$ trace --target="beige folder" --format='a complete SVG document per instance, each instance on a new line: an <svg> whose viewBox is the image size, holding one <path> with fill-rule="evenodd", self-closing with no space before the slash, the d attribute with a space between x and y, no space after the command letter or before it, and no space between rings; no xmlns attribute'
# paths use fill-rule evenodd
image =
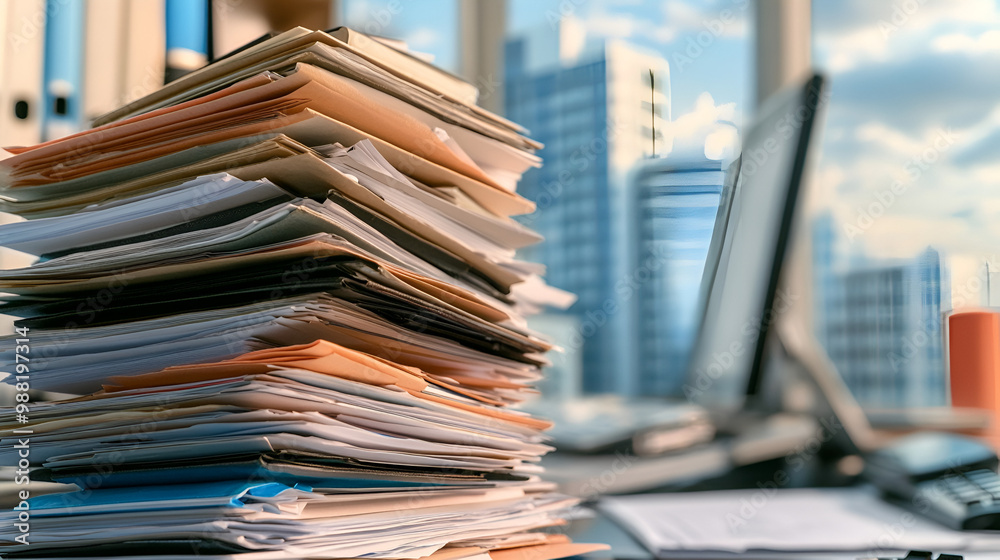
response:
<svg viewBox="0 0 1000 560"><path fill-rule="evenodd" d="M341 39L321 31L311 31L301 27L297 27L234 55L223 59L182 77L147 96L101 117L94 124L103 125L167 106L174 103L187 92L201 85L232 75L238 75L245 69L301 51L305 47L318 43L348 52L364 60L375 69L439 95L445 100L464 107L480 118L489 120L495 124L514 131L523 132L523 127L475 105L473 100L450 94L410 73L398 65L349 44Z"/></svg>
<svg viewBox="0 0 1000 560"><path fill-rule="evenodd" d="M169 108L30 148L14 150L16 154L0 163L0 191L5 197L18 200L18 190L77 178L149 160L201 145L271 132L280 132L305 144L354 143L369 137L379 152L398 170L430 186L456 186L487 210L501 217L533 211L531 202L500 187L474 164L458 156L426 125L402 113L392 113L369 103L345 81L332 80L326 71L302 64L293 75L275 80L268 76L258 76L239 83L221 92Z"/></svg>
<svg viewBox="0 0 1000 560"><path fill-rule="evenodd" d="M436 383L451 390L484 403L486 406L448 398L426 392L429 379L418 370L396 364L387 360L352 350L325 340L318 340L310 344L252 352L231 360L213 363L171 367L161 371L142 375L113 377L104 388L110 392L201 382L252 375L260 375L280 369L302 369L366 384L381 386L394 386L422 399L500 420L536 429L546 429L551 426L550 422L500 408L497 402L489 402L480 396L467 393L457 384Z"/></svg>

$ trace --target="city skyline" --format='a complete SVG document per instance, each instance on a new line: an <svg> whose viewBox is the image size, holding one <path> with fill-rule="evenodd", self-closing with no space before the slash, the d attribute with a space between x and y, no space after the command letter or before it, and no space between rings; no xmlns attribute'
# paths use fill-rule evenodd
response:
<svg viewBox="0 0 1000 560"><path fill-rule="evenodd" d="M700 288L725 178L722 161L707 158L702 154L675 153L666 157L645 159L638 164L629 183L634 210L630 217L634 238L632 270L646 272L637 284L633 307L639 395L677 396L683 394L683 386L687 379L687 368L700 320Z"/></svg>
<svg viewBox="0 0 1000 560"><path fill-rule="evenodd" d="M627 181L634 164L652 151L654 129L661 130L669 118L670 96L669 66L664 59L645 53L622 42L586 41L573 19L565 19L555 31L543 25L508 40L505 49L506 116L527 126L545 147L540 153L546 163L541 169L528 171L519 185L520 192L538 204L536 212L520 219L545 237L547 242L522 250L521 257L547 265L547 282L579 296L572 313L579 318L584 368L583 387L586 392L609 392L628 395L637 393L635 355L622 349L630 348L635 337L630 301L623 301L618 292L630 269L627 215L630 202ZM650 90L657 110L650 103Z"/></svg>
<svg viewBox="0 0 1000 560"><path fill-rule="evenodd" d="M1000 3L990 0L958 0L946 9L928 3L900 16L897 3L876 4L854 1L813 3L813 53L815 65L830 76L832 95L804 213L806 229L821 219L837 232L846 267L896 266L913 260L930 245L940 252L940 272L949 279L951 293L943 293L939 308L995 303L987 288L992 275L984 271L983 260L1000 267L993 251L998 235L993 205L980 203L999 175L987 155L998 124L994 74L982 73L1000 53L995 24L1000 21ZM627 38L637 47L666 61L670 68L671 119L661 127L660 156L668 152L667 146L687 147L712 135L719 148L716 155L724 160L754 108L752 4L736 0L670 0L658 3L542 0L529 2L510 0L506 25L510 37L538 28L552 32L566 22L576 25L586 44ZM439 25L433 38L424 13L401 35L415 38L411 47L446 55L440 61L456 64L455 38ZM817 309L846 271L829 269L833 261L815 258L825 249L813 245L814 276L827 278L825 287L817 280L814 296ZM594 336L604 300L593 297L578 331ZM924 87L929 72L953 77L962 87ZM591 180L584 175L606 173L589 154L580 182ZM574 148L607 139L599 131L574 139ZM537 196L543 213L552 193L528 193L529 199ZM817 312L816 335L825 341L826 328ZM367 8L379 7L378 0L347 3ZM452 2L441 0L442 14L455 9ZM947 187L954 194L943 201L938 194ZM615 334L616 344L627 342L628 335ZM409 26L409 14L394 21ZM630 273L615 263L619 276ZM718 122L732 123L724 133ZM520 118L534 132L531 121ZM864 274L880 276L869 268Z"/></svg>
<svg viewBox="0 0 1000 560"><path fill-rule="evenodd" d="M815 332L841 376L862 406L881 408L947 405L947 370L944 362L942 324L944 311L951 308L950 270L946 259L931 246L912 258L887 259L868 256L845 242L833 216L828 213L817 217L812 224L814 287Z"/></svg>
<svg viewBox="0 0 1000 560"><path fill-rule="evenodd" d="M841 232L853 225L863 232L851 240L879 258L907 257L932 243L946 253L991 257L1000 235L999 206L979 202L989 200L1000 175L1000 168L992 156L1000 128L1000 106L995 95L1000 75L991 71L1000 56L1000 3L996 0L961 0L913 3L821 0L813 3L813 66L829 76L832 94L806 214L810 216L832 210ZM578 19L589 36L612 39L628 38L632 43L660 55L673 65L673 120L670 134L686 135L695 124L729 120L741 128L749 123L754 103L752 2L748 0L667 0L660 2L601 0L508 0L507 30L513 35L538 24L549 27L566 18ZM434 53L445 66L457 70L457 41L449 25L458 18L454 0L432 0L439 9L398 13L386 28L418 49ZM385 7L388 0L348 0L345 12L361 22ZM881 202L898 182L904 195L894 195L888 205ZM953 195L941 201L942 188L951 188ZM927 83L929 75L945 77Z"/></svg>
<svg viewBox="0 0 1000 560"><path fill-rule="evenodd" d="M522 258L546 264L550 284L577 294L579 299L569 313L576 319L578 341L571 350L582 353L582 375L557 375L571 383L580 376L584 392L680 397L690 348L698 322L696 301L723 182L723 160L706 157L706 149L724 155L726 147L710 144L711 133L733 131L730 123L709 123L700 134L677 138L668 135L672 105L669 61L618 40L587 39L579 21L567 17L559 22L558 34L541 25L509 39L505 49L507 115L528 127L545 147L540 153L547 165L527 173L519 186L523 194L537 203L538 211L520 219L546 237L545 243L521 251ZM560 395L574 392L569 386L556 389Z"/></svg>

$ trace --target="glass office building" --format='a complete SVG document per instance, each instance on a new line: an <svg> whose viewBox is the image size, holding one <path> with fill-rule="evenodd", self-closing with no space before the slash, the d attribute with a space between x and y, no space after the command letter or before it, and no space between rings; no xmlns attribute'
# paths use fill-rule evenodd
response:
<svg viewBox="0 0 1000 560"><path fill-rule="evenodd" d="M861 405L872 407L934 406L946 404L946 377L942 349L942 294L950 294L947 270L938 252L930 247L913 260L893 262L872 262L853 266L819 283L827 288L828 313L824 318L827 353Z"/></svg>
<svg viewBox="0 0 1000 560"><path fill-rule="evenodd" d="M533 137L545 144L543 167L525 174L518 190L538 205L538 211L522 220L545 236L547 242L523 251L521 257L547 265L547 282L578 295L579 300L568 312L578 318L578 333L573 339L583 358L583 391L637 395L639 391L636 357L629 349L634 340L631 310L633 295L621 289L621 283L630 276L631 230L626 222L629 203L628 175L635 163L652 153L653 132L669 119L669 71L667 61L616 41L587 42L581 25L566 17L554 27L548 24L509 39L505 48L505 116L527 127ZM650 71L655 77L651 88Z"/></svg>
<svg viewBox="0 0 1000 560"><path fill-rule="evenodd" d="M722 162L695 156L673 155L644 161L636 170L632 182L634 209L631 222L636 241L633 252L633 284L639 296L635 300L635 352L638 357L638 386L643 395L679 395L686 376L686 370L700 314L698 307L700 284L718 208L724 177Z"/></svg>
<svg viewBox="0 0 1000 560"><path fill-rule="evenodd" d="M824 346L828 345L827 331L830 320L839 311L835 306L835 296L838 290L837 263L841 248L837 245L840 241L832 212L826 211L813 218L811 228L811 242L812 270L814 275L813 292L813 300L816 310L813 323L816 338Z"/></svg>

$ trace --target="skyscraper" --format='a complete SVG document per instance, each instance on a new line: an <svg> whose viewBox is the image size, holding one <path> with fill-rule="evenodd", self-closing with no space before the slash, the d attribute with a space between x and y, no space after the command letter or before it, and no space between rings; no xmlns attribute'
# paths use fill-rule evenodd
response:
<svg viewBox="0 0 1000 560"><path fill-rule="evenodd" d="M837 274L841 259L840 240L832 212L826 211L811 219L811 251L812 259L814 315L814 333L821 344L827 345L827 332L831 319L841 311L833 304L838 300L840 284Z"/></svg>
<svg viewBox="0 0 1000 560"><path fill-rule="evenodd" d="M693 156L674 155L644 161L635 171L632 183L635 210L630 220L634 229L633 266L633 282L637 295L635 299L635 352L638 358L638 387L642 395L679 395L699 320L699 289L718 208L724 177L721 161L707 159L701 154Z"/></svg>
<svg viewBox="0 0 1000 560"><path fill-rule="evenodd" d="M830 307L837 311L826 316L826 347L831 359L856 397L863 405L876 407L927 406L945 404L947 382L942 354L943 345L941 328L942 294L950 295L947 272L937 251L929 247L915 259L897 262L870 262L835 275L836 289L831 296Z"/></svg>
<svg viewBox="0 0 1000 560"><path fill-rule="evenodd" d="M630 275L628 173L636 162L651 154L654 135L669 119L669 70L667 60L616 41L588 42L580 24L568 17L553 26L545 25L510 39L505 48L505 115L530 129L533 137L544 143L544 168L527 173L519 185L520 192L537 203L538 211L523 220L546 237L546 244L523 251L522 257L548 265L547 279L552 285L576 293L580 298L569 312L578 317L584 367L583 390L634 395L639 393L636 359L632 352L634 321L631 311L633 293L624 288Z"/></svg>

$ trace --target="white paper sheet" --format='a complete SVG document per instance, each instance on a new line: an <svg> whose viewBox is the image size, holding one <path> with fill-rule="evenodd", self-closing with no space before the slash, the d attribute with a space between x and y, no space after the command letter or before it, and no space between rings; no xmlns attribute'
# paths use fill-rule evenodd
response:
<svg viewBox="0 0 1000 560"><path fill-rule="evenodd" d="M1000 551L1000 534L954 531L883 501L871 488L801 489L774 489L772 483L756 490L653 494L605 498L599 508L610 515L658 557L675 557L707 552L742 553L751 551L802 552L844 551L860 556L883 550L928 550L952 552L977 549Z"/></svg>

